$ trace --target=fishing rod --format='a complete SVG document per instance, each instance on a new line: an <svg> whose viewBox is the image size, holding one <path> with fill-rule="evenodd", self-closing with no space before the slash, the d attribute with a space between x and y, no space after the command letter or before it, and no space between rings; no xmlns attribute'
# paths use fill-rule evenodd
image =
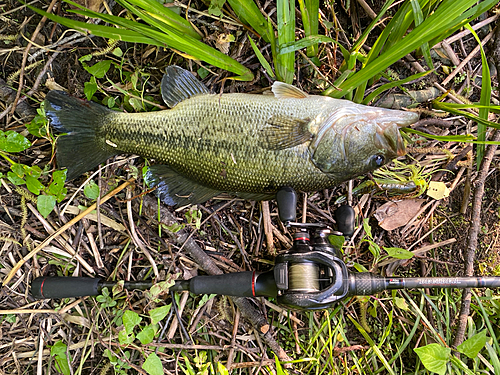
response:
<svg viewBox="0 0 500 375"><path fill-rule="evenodd" d="M415 277L411 278L391 277L384 277L367 272L355 273L349 272L345 263L342 259L341 251L329 242L328 236L334 234L350 238L354 232L355 213L352 207L347 205L340 206L335 213L337 232L322 223L296 223L297 196L292 188L283 188L276 194L280 218L287 227L296 228L292 247L276 257L274 267L271 271L260 273L254 271L240 272L211 276L196 276L188 280L179 280L168 290L175 291L189 291L195 294L214 294L247 297L276 297L279 304L292 309L305 309L310 310L327 308L346 297L370 295L386 290L422 288L500 288L500 277ZM116 283L97 278L79 277L39 277L32 281L31 293L36 299L77 297L98 295L104 287L113 287ZM153 285L152 281L133 281L124 283L123 287L128 290L147 290Z"/></svg>

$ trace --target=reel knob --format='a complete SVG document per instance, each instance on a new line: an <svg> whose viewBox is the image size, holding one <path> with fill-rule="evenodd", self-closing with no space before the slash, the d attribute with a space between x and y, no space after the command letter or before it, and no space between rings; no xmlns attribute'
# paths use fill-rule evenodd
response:
<svg viewBox="0 0 500 375"><path fill-rule="evenodd" d="M343 233L344 237L349 238L354 234L355 226L355 212L351 205L343 205L336 209L335 215L335 219L337 223L337 227L340 232Z"/></svg>
<svg viewBox="0 0 500 375"><path fill-rule="evenodd" d="M297 195L294 189L287 187L283 187L277 192L276 197L278 208L280 221L281 220L283 223L296 222L296 217Z"/></svg>

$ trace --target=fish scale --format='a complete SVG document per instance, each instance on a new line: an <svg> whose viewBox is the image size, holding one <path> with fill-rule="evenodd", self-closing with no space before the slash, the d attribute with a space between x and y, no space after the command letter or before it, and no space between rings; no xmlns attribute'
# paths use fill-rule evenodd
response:
<svg viewBox="0 0 500 375"><path fill-rule="evenodd" d="M58 139L57 158L59 166L68 168L68 178L74 178L116 154L136 154L159 163L151 166L145 177L147 184L158 188L157 192L166 204L200 203L223 191L252 199L270 199L280 187L288 186L300 191L312 191L321 190L376 169L404 152L404 144L398 129L416 121L419 117L415 113L364 106L349 101L305 94L296 87L279 82L273 84L273 95L231 94L212 95L189 71L171 65L162 81L162 95L170 110L130 114L116 112L92 102L85 102L58 91L52 91L47 94L45 109L52 126L58 131L68 133Z"/></svg>
<svg viewBox="0 0 500 375"><path fill-rule="evenodd" d="M151 117L151 113L127 114L117 114L110 117L104 136L118 146L117 151L124 153L134 153L168 165L180 173L207 186L223 191L231 191L256 193L273 191L280 186L287 186L292 183L301 191L308 191L312 188L325 188L339 182L319 170L308 160L309 152L306 145L301 145L292 149L264 151L259 144L258 134L266 124L266 120L272 115L289 114L294 115L299 105L293 99L279 106L271 107L268 98L257 96L259 100L247 101L255 95L236 94L228 96L211 95L197 96L184 101L169 111ZM317 113L317 109L305 111L305 117ZM242 122L233 120L242 117Z"/></svg>

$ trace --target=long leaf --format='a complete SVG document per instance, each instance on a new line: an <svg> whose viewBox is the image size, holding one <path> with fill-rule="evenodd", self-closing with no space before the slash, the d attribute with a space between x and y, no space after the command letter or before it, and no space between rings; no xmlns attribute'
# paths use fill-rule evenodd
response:
<svg viewBox="0 0 500 375"><path fill-rule="evenodd" d="M295 11L294 0L277 0L277 11L278 45L280 46L284 44L293 42L295 39ZM277 76L279 80L289 84L293 83L295 58L295 53L292 52L288 53L278 53L276 61L278 66L275 66Z"/></svg>
<svg viewBox="0 0 500 375"><path fill-rule="evenodd" d="M123 6L139 15L145 20L151 23L154 27L146 25L120 17L91 11L69 0L64 0L80 9L73 12L95 18L99 18L107 22L126 28L155 40L155 45L161 45L170 47L190 55L194 58L204 61L210 64L237 74L238 76L231 79L248 81L253 79L253 75L250 70L228 56L196 39L182 33L176 30L172 27L149 15L145 12L124 1L118 1Z"/></svg>
<svg viewBox="0 0 500 375"><path fill-rule="evenodd" d="M85 34L90 33L102 37L121 41L142 43L160 46L164 46L164 44L156 40L134 31L126 29L91 24L62 17L49 13L37 8L27 5L27 7L43 16L44 16L53 21L65 26L76 30Z"/></svg>
<svg viewBox="0 0 500 375"><path fill-rule="evenodd" d="M243 21L249 24L266 42L270 42L271 38L274 37L272 33L269 33L268 24L269 21L265 18L253 0L227 0L231 7L239 18Z"/></svg>
<svg viewBox="0 0 500 375"><path fill-rule="evenodd" d="M349 77L340 87L342 91L338 92L333 89L326 90L325 94L335 97L339 97L343 96L379 73L398 60L419 47L424 43L434 39L438 36L449 35L448 32L452 30L456 23L460 23L462 19L461 15L477 1L474 0L450 1L444 0L439 8L404 38L394 44L390 49L386 50L378 57L366 65L363 69Z"/></svg>
<svg viewBox="0 0 500 375"><path fill-rule="evenodd" d="M467 24L466 27L472 33L476 40L479 44L480 48L482 63L482 80L480 102L481 105L486 106L490 104L491 96L491 84L490 73L486 56L481 41L475 32L469 24ZM478 145L476 150L477 160L476 159L477 169L479 170L481 162L484 156L485 149L485 145ZM486 137L486 131L487 129L485 125L479 122L477 132L479 141L485 141ZM480 108L479 111L479 117L487 121L489 112L487 108Z"/></svg>
<svg viewBox="0 0 500 375"><path fill-rule="evenodd" d="M305 37L318 34L318 22L319 8L319 0L298 0L302 17L302 20L304 28ZM316 56L318 52L318 44L313 44L307 47L307 56L312 57Z"/></svg>
<svg viewBox="0 0 500 375"><path fill-rule="evenodd" d="M190 36L200 41L201 37L186 19L183 18L176 13L171 10L167 7L162 6L158 1L154 0L127 0L128 2L137 6L143 9L148 12L151 16L155 17L182 33L185 33Z"/></svg>
<svg viewBox="0 0 500 375"><path fill-rule="evenodd" d="M431 70L429 71L421 72L410 76L404 79L390 82L381 86L376 89L363 100L362 104L368 105L373 99L382 93L394 87L407 83L425 76L435 71Z"/></svg>

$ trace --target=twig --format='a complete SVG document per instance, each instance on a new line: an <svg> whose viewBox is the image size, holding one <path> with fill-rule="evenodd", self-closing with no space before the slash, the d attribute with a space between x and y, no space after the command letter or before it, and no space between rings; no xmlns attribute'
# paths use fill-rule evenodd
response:
<svg viewBox="0 0 500 375"><path fill-rule="evenodd" d="M214 275L222 274L222 272L213 261L183 229L175 233L171 232L167 228L178 222L170 211L163 207L158 208L157 202L153 197L144 196L144 207L148 217L157 217L159 208L160 212L160 223L165 225L165 229L168 235L176 242L183 245L186 251L207 274ZM266 319L254 306L248 299L240 297L232 297L233 301L240 311L242 316L248 320L256 330L260 333L263 340L268 346L278 357L280 361L289 362L291 359L276 341L271 332L269 324Z"/></svg>
<svg viewBox="0 0 500 375"><path fill-rule="evenodd" d="M481 165L479 174L475 183L474 196L472 204L472 210L470 222L471 223L469 231L465 264L465 276L472 276L474 272L474 265L475 255L481 223L482 199L483 199L485 182L494 155L498 145L490 145ZM462 296L462 302L461 309L458 320L458 325L457 330L453 344L454 349L463 342L470 308L471 298L471 289L464 289ZM493 140L496 142L500 141L500 131L495 131Z"/></svg>
<svg viewBox="0 0 500 375"><path fill-rule="evenodd" d="M268 253L272 253L273 249L274 249L273 242L273 235L271 225L271 221L269 207L269 202L267 201L261 201L262 205L263 223Z"/></svg>
<svg viewBox="0 0 500 375"><path fill-rule="evenodd" d="M74 218L57 230L54 234L50 236L29 253L14 266L5 279L2 284L4 286L11 281L17 271L30 259L34 256L46 246L54 239L66 230L79 221L89 213L96 209L96 204L91 205L91 206ZM102 198L101 203L102 204L117 194L122 190L133 183L134 179L130 179L112 191ZM92 269L87 270L91 273L95 273L96 272Z"/></svg>

